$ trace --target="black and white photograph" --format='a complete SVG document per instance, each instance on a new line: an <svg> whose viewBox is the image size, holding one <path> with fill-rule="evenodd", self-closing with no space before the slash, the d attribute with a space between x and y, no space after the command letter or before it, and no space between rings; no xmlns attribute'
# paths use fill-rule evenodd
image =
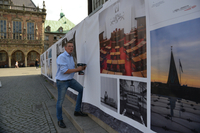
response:
<svg viewBox="0 0 200 133"><path fill-rule="evenodd" d="M41 57L40 62L41 60L41 73L44 74L45 74L45 67L44 69L45 65L45 61L44 54L42 54Z"/></svg>
<svg viewBox="0 0 200 133"><path fill-rule="evenodd" d="M118 102L117 98L118 100L117 95L117 79L113 78L103 77L101 77L101 104L106 107L116 112L117 112L117 104L118 106L117 100Z"/></svg>
<svg viewBox="0 0 200 133"><path fill-rule="evenodd" d="M52 79L52 49L49 49L48 54L48 59L46 61L47 65L46 63L47 72L47 76Z"/></svg>
<svg viewBox="0 0 200 133"><path fill-rule="evenodd" d="M75 66L77 66L77 62L76 47L76 40L75 42L76 30L73 34L72 38L68 38L67 40L67 37L63 38L61 43L57 43L56 46L56 58L62 53L65 51L65 46L68 41L72 41L74 45L74 49L72 54L75 64Z"/></svg>
<svg viewBox="0 0 200 133"><path fill-rule="evenodd" d="M62 53L65 51L65 47L64 49L66 42L67 44L67 38L64 38L62 41L62 43L57 43L56 46L56 52L57 54L56 55L57 57Z"/></svg>
<svg viewBox="0 0 200 133"><path fill-rule="evenodd" d="M146 126L147 126L147 104L146 106L147 100L147 85L145 82L141 82L137 81L120 79L120 114L124 116L128 117Z"/></svg>

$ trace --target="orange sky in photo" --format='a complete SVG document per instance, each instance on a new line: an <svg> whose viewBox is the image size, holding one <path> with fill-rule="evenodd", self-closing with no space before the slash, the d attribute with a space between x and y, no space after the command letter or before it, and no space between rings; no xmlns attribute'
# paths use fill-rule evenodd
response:
<svg viewBox="0 0 200 133"><path fill-rule="evenodd" d="M192 75L181 73L181 81L180 80L180 74L178 71L179 82L181 82L180 84L183 85L187 85L189 87L195 87L200 88L200 81L199 77L194 77L196 76ZM158 70L157 70L154 68L152 68L151 73L151 82L158 82L167 83L168 77L168 73L164 72L159 72L158 74Z"/></svg>

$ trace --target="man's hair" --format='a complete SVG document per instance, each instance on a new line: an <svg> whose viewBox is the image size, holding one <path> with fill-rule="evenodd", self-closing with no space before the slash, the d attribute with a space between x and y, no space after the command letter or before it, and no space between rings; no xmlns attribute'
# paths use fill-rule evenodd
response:
<svg viewBox="0 0 200 133"><path fill-rule="evenodd" d="M72 43L73 45L73 41L71 40L69 40L66 44L65 46L67 46L68 43Z"/></svg>

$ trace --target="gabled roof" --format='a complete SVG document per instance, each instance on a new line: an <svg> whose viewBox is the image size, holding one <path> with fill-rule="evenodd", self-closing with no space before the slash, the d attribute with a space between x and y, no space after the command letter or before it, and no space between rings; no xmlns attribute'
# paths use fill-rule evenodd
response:
<svg viewBox="0 0 200 133"><path fill-rule="evenodd" d="M61 26L63 28L63 32L62 33L66 33L70 30L76 25L74 24L64 16L62 18L57 21L50 20L46 20L45 23L45 32L47 32L46 29L47 26L50 26L51 28L51 32L57 33L61 33L59 31L58 31Z"/></svg>
<svg viewBox="0 0 200 133"><path fill-rule="evenodd" d="M32 0L11 0L13 3L13 5L23 6L23 3L25 7L31 7L36 8L36 7Z"/></svg>

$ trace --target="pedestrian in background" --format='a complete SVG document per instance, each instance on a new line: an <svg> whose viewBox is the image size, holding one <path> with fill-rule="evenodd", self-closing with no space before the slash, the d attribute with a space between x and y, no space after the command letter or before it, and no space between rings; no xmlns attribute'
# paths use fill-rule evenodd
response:
<svg viewBox="0 0 200 133"><path fill-rule="evenodd" d="M15 66L15 68L19 68L18 63L18 61L16 61Z"/></svg>
<svg viewBox="0 0 200 133"><path fill-rule="evenodd" d="M38 69L39 65L39 62L37 58L35 62L36 69Z"/></svg>

